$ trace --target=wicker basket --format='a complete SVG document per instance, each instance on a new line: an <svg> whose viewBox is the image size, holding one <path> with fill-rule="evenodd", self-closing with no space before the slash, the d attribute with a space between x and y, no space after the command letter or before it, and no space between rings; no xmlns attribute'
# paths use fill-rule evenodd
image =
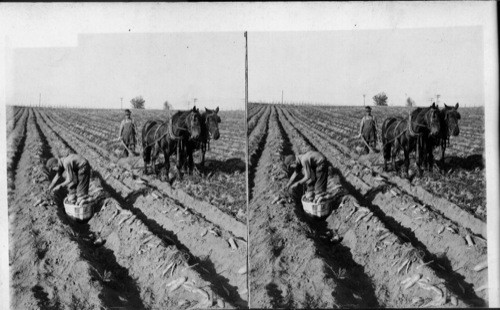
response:
<svg viewBox="0 0 500 310"><path fill-rule="evenodd" d="M302 198L302 203L304 212L309 215L318 218L325 218L329 216L333 210L332 209L333 199L326 200L320 203L317 203L304 201L304 198Z"/></svg>
<svg viewBox="0 0 500 310"><path fill-rule="evenodd" d="M66 213L71 219L83 221L90 219L93 215L93 211L92 204L90 203L85 203L81 206L79 206L74 204L70 204L67 200L67 198L65 198L64 203L65 211Z"/></svg>

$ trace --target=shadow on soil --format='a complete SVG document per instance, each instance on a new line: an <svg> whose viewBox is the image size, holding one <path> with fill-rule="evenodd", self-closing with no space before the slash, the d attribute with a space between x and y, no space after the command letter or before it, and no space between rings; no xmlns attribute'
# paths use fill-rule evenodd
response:
<svg viewBox="0 0 500 310"><path fill-rule="evenodd" d="M201 165L198 165L198 168L202 170L206 174L210 172L221 172L227 174L231 174L236 172L243 173L245 172L246 168L245 162L238 158L232 158L222 161L218 160L208 159L205 160L205 167L201 167Z"/></svg>
<svg viewBox="0 0 500 310"><path fill-rule="evenodd" d="M270 302L273 308L288 309L292 309L294 308L293 303L293 299L289 297L286 301L282 293L283 293L279 288L277 284L273 283L270 283L265 286L266 290L271 299Z"/></svg>
<svg viewBox="0 0 500 310"><path fill-rule="evenodd" d="M344 188L364 206L368 207L381 221L385 225L397 236L402 240L409 243L420 252L423 253L423 259L425 262L434 261L428 266L434 270L439 277L446 280L446 288L465 302L468 306L481 307L486 306L485 302L475 294L472 284L466 282L463 276L454 271L448 258L444 255L431 254L424 244L420 242L411 229L403 226L396 220L382 211L379 207L373 204L373 200L378 193L387 191L386 185L372 190L364 196L360 193L348 182L345 179L341 172L337 168L332 168L334 174L338 175L342 186Z"/></svg>
<svg viewBox="0 0 500 310"><path fill-rule="evenodd" d="M137 218L143 222L152 233L169 245L175 245L181 251L185 253L189 256L188 264L199 274L201 278L211 283L211 288L217 295L227 297L231 306L246 306L247 302L240 298L237 287L230 285L228 279L218 273L213 262L210 260L208 254L205 258L193 256L187 247L183 245L174 232L167 230L155 220L148 217L138 208L134 207L135 201L140 197L149 193L148 189L139 190L132 193L125 199L106 183L99 172L93 171L100 181L102 187L107 192L124 208L131 211ZM227 295L226 289L230 293Z"/></svg>
<svg viewBox="0 0 500 310"><path fill-rule="evenodd" d="M474 170L478 168L482 170L484 169L484 159L482 154L475 154L465 157L461 157L455 156L445 157L444 163L437 162L439 167L442 169L450 169L448 168L460 169L469 171Z"/></svg>
<svg viewBox="0 0 500 310"><path fill-rule="evenodd" d="M34 285L31 290L35 297L38 301L38 307L40 307L40 309L49 310L56 310L61 309L61 305L59 301L60 300L50 300L48 294L44 291L43 287L39 285Z"/></svg>
<svg viewBox="0 0 500 310"><path fill-rule="evenodd" d="M380 307L375 291L375 287L370 277L366 274L363 266L355 262L349 248L345 246L339 241L332 241L331 237L336 235L336 232L332 231L325 220L315 219L305 214L301 206L301 200L302 192L297 190L293 195L295 202L295 215L302 221L307 224L312 233L310 237L318 250L317 255L321 257L328 267L324 272L338 283L337 289L332 293L335 298L343 307ZM336 272L333 268L338 269Z"/></svg>
<svg viewBox="0 0 500 310"><path fill-rule="evenodd" d="M118 306L131 309L143 309L146 307L142 303L138 287L135 280L128 274L128 270L117 263L116 257L112 251L104 247L96 247L93 243L95 237L86 222L76 222L72 220L66 215L63 203L63 199L67 194L67 190L62 187L53 198L57 205L57 214L62 224L69 228L67 231L71 239L76 242L82 254L82 258L86 260L92 268L91 274L94 279L102 284L104 291L99 297L104 305L111 308ZM35 118L35 125L39 134L43 144L42 151L42 156L44 160L52 157L51 149L46 137L40 128ZM39 301L44 302L44 295L42 290L34 286L34 293L40 297ZM119 297L121 295L126 296L126 302L121 301ZM106 271L111 273L109 277L104 277ZM74 151L70 146L66 144L69 149Z"/></svg>
<svg viewBox="0 0 500 310"><path fill-rule="evenodd" d="M142 302L139 288L135 280L129 274L128 270L119 264L113 251L103 246L98 247L93 244L96 237L91 231L89 225L85 222L79 222L69 219L65 212L62 199L57 199L57 205L58 207L57 214L63 224L69 226L74 234L70 234L72 238L79 246L82 253L82 257L89 262L92 267L91 273L93 278L101 283L105 289L105 293L100 296L102 303L109 307L123 307L126 309L144 309L146 308ZM97 207L98 211L102 206L102 201ZM62 192L60 197L66 196L66 193ZM125 297L126 301L122 301L120 297ZM109 276L105 275L109 272Z"/></svg>
<svg viewBox="0 0 500 310"><path fill-rule="evenodd" d="M303 191L297 188L292 195L295 207L294 211L299 220L307 224L312 234L310 237L318 251L317 254L325 263L328 267L324 271L329 278L335 279L336 283L340 284L332 294L342 307L380 307L372 280L365 272L363 267L355 262L349 248L337 241L333 242L330 237L337 234L328 228L326 221L313 219L305 214L301 206L301 199ZM278 121L278 126L284 141L282 152L284 156L294 154L290 140L280 121ZM306 137L303 137L307 143L311 144ZM288 171L288 177L290 177L292 172ZM337 272L332 268L338 268ZM312 301L311 305L314 305L314 301Z"/></svg>

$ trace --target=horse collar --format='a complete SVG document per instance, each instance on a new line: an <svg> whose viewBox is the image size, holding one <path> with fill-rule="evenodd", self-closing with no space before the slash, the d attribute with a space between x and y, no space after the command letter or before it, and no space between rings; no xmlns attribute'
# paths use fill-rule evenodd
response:
<svg viewBox="0 0 500 310"><path fill-rule="evenodd" d="M413 131L412 126L411 114L409 111L409 116L408 129L410 133L411 136L419 136L423 134L421 133L417 133ZM417 123L416 125L418 126L422 126L423 128L423 126Z"/></svg>

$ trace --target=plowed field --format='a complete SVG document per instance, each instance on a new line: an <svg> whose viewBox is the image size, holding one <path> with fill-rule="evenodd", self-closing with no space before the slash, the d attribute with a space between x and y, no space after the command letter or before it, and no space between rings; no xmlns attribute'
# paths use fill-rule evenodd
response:
<svg viewBox="0 0 500 310"><path fill-rule="evenodd" d="M487 259L485 214L477 210L485 210L484 164L482 158L484 146L482 109L463 109L460 136L451 140L451 146L447 153L446 170L410 180L399 178L394 172L383 172L380 165L383 160L380 155L360 155L355 152L356 136L363 109L351 107L290 106L259 104L250 104L248 116L249 165L249 263L250 298L252 307L296 307L300 308L323 307L470 307L487 305L487 268L479 268ZM328 187L331 191L343 190L345 195L337 202L339 206L325 221L315 221L305 216L300 203L300 189L287 198L282 191L289 178L283 166L282 156L304 153L308 150L317 150L326 157L331 165ZM406 115L406 108L373 109L380 125L387 115ZM466 192L474 196L461 200L457 194ZM340 237L340 242L332 238L335 234Z"/></svg>
<svg viewBox="0 0 500 310"><path fill-rule="evenodd" d="M118 145L111 142L116 136L122 113L109 110L104 111L49 109L36 109L9 107L8 135L9 231L12 309L96 309L120 307L126 309L244 308L248 306L246 265L247 249L244 149L244 112L221 112L221 139L212 142L203 175L192 176L170 186L151 175L142 176L142 161L137 158L120 159L114 155ZM94 198L96 214L86 223L75 223L66 216L62 202L65 193L55 196L47 194L49 179L43 170L44 161L53 156L62 156L72 152L80 153L88 160L92 168L90 195ZM136 115L139 129L148 117L158 118L158 112L142 111Z"/></svg>

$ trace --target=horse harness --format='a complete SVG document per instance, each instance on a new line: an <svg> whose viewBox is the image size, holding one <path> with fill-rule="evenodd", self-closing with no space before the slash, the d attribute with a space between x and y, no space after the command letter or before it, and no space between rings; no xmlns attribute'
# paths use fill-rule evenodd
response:
<svg viewBox="0 0 500 310"><path fill-rule="evenodd" d="M167 130L166 132L159 137L154 139L153 142L149 143L146 147L148 147L152 146L168 135L170 139L175 140L181 140L182 142L182 136L178 135L175 135L173 128L172 118L170 118L168 123ZM156 129L154 135L155 138L160 128L164 126L167 122L162 122ZM187 128L176 126L176 129L181 131L185 131L189 132L189 129ZM147 136L153 128L152 128L147 132Z"/></svg>
<svg viewBox="0 0 500 310"><path fill-rule="evenodd" d="M385 145L386 145L393 142L404 134L408 131L410 135L410 137L418 137L422 136L423 133L416 133L412 128L411 112L409 112L408 121L408 125L406 129L404 130L394 138L384 144ZM396 125L394 128L394 135L396 135L396 130L399 126L405 119L401 119ZM426 126L419 123L415 123L418 128L418 126L422 127Z"/></svg>

